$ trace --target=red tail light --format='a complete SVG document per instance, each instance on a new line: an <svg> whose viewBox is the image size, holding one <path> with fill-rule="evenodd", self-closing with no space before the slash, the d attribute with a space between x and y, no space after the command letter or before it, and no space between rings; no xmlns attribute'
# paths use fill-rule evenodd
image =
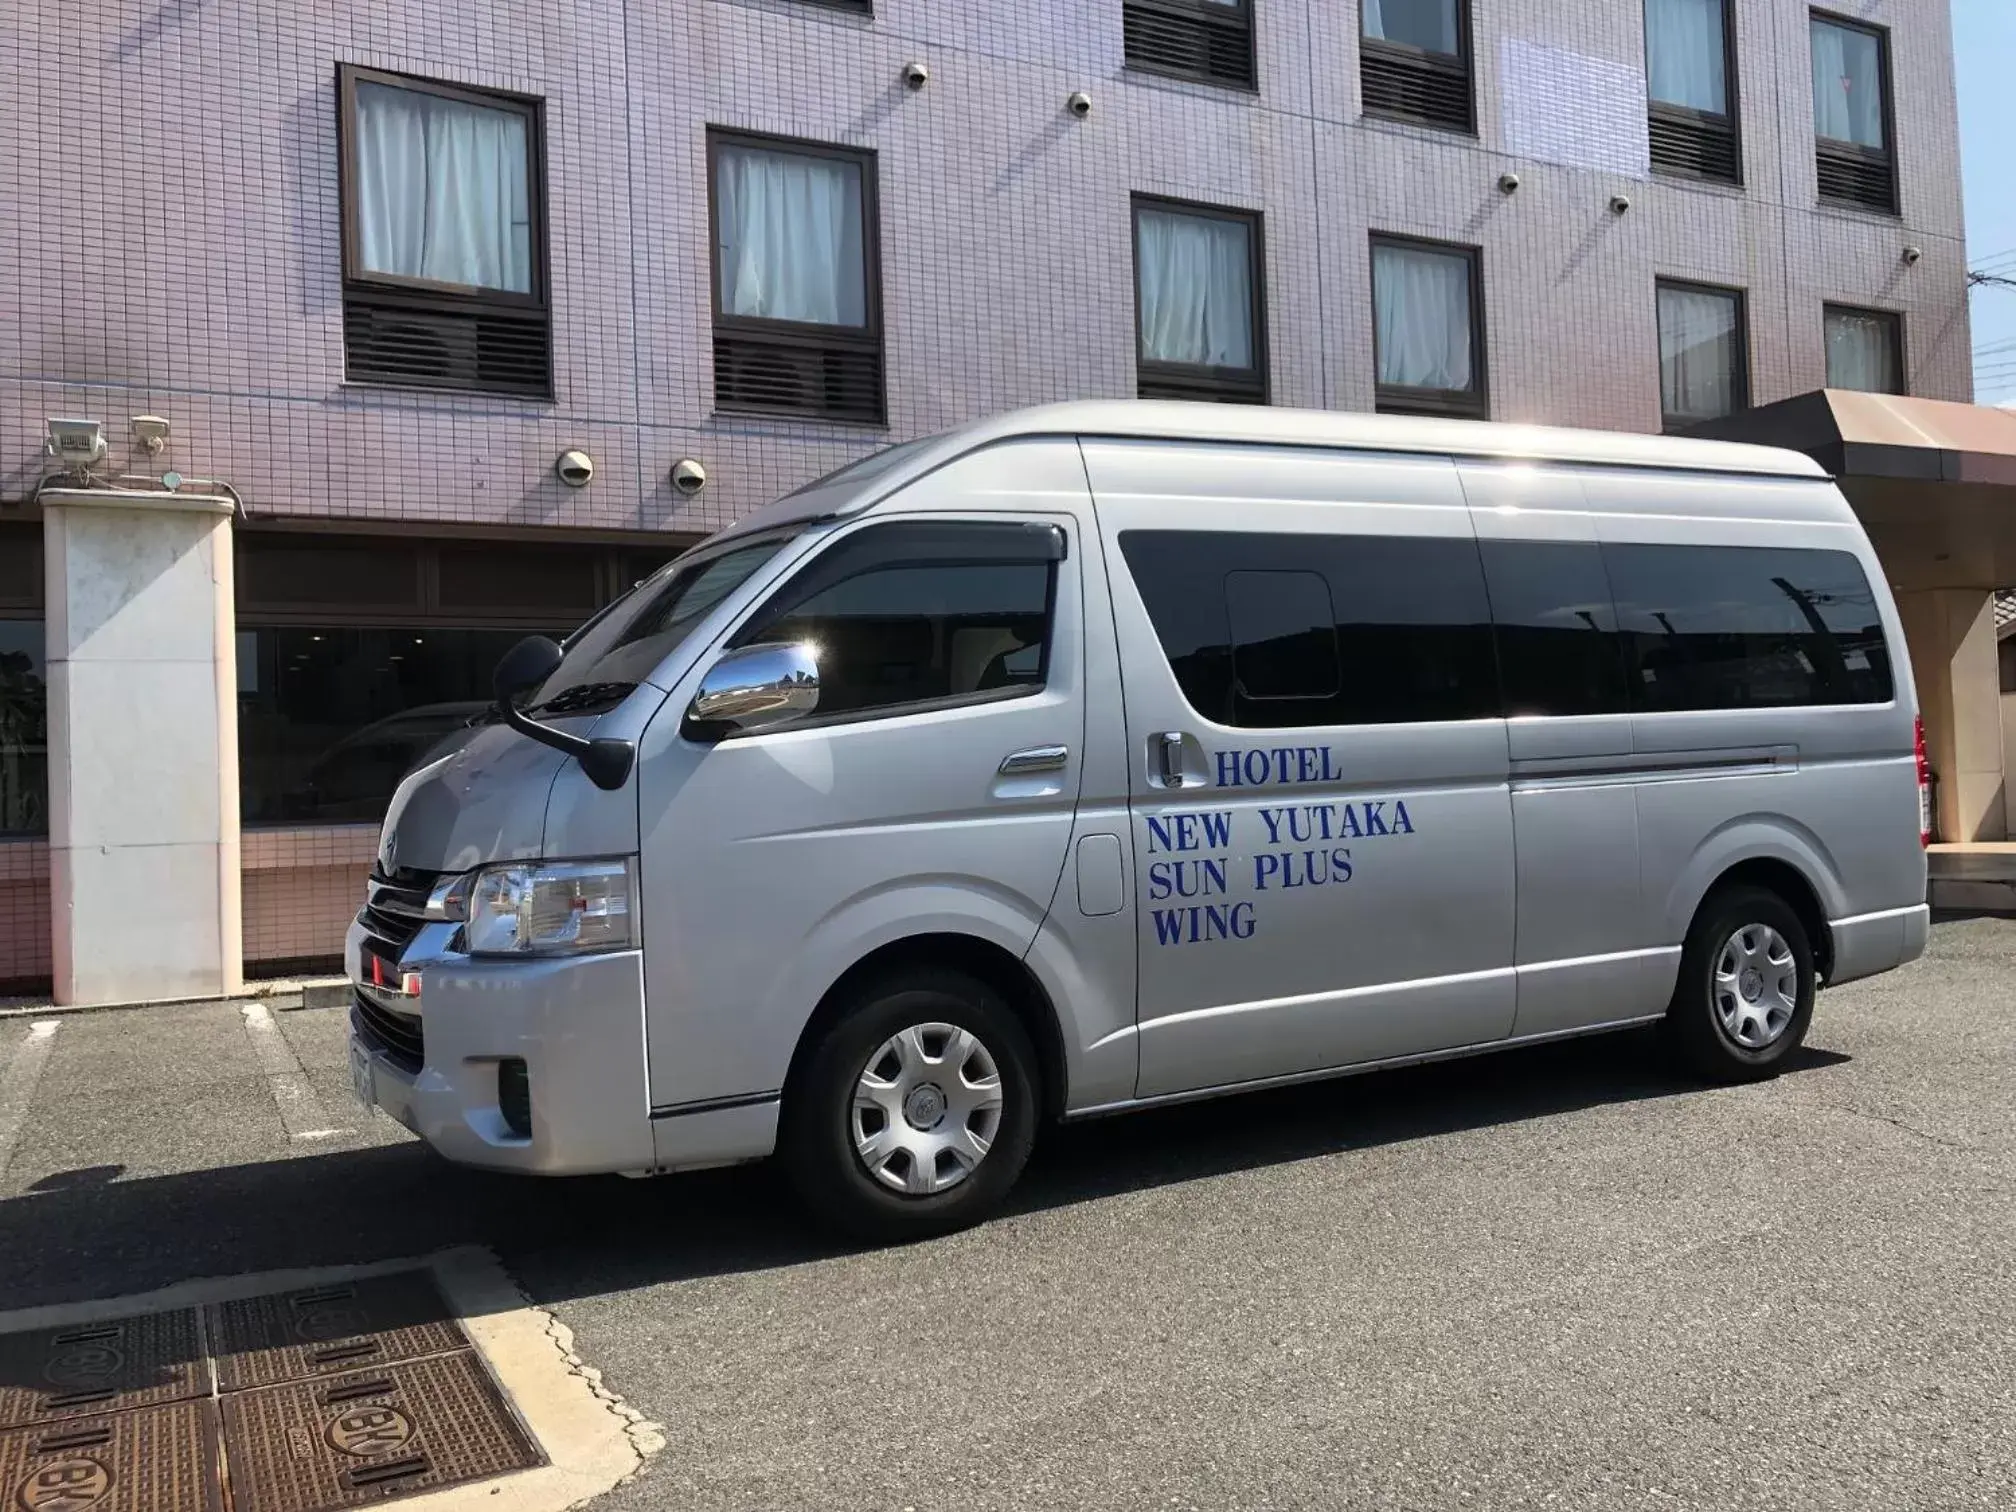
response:
<svg viewBox="0 0 2016 1512"><path fill-rule="evenodd" d="M1914 721L1914 747L1918 792L1921 845L1929 845L1932 835L1931 774L1925 738L1922 716Z"/></svg>

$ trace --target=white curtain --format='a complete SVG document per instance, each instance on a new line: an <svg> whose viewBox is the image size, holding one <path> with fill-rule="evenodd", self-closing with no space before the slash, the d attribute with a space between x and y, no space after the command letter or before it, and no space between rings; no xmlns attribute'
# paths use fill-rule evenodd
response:
<svg viewBox="0 0 2016 1512"><path fill-rule="evenodd" d="M1254 367L1252 264L1249 227L1245 222L1145 208L1138 212L1136 246L1141 358L1145 360L1241 369Z"/></svg>
<svg viewBox="0 0 2016 1512"><path fill-rule="evenodd" d="M1457 26L1457 0L1362 0L1362 31L1367 36L1404 44L1447 55L1458 55Z"/></svg>
<svg viewBox="0 0 2016 1512"><path fill-rule="evenodd" d="M1470 260L1459 255L1379 244L1373 248L1377 379L1382 384L1450 391L1467 391L1473 387L1470 273Z"/></svg>
<svg viewBox="0 0 2016 1512"><path fill-rule="evenodd" d="M1726 61L1723 0L1645 0L1645 15L1649 94L1652 100L1718 114L1726 113Z"/></svg>
<svg viewBox="0 0 2016 1512"><path fill-rule="evenodd" d="M359 245L363 269L373 272L525 294L533 287L527 119L524 115L382 84L361 82L356 85Z"/></svg>
<svg viewBox="0 0 2016 1512"><path fill-rule="evenodd" d="M1662 288L1657 292L1663 412L1677 420L1699 420L1725 416L1736 407L1740 336L1737 303L1733 296L1701 291Z"/></svg>
<svg viewBox="0 0 2016 1512"><path fill-rule="evenodd" d="M718 149L715 184L720 307L725 314L851 327L866 325L862 174L858 162L725 143Z"/></svg>
<svg viewBox="0 0 2016 1512"><path fill-rule="evenodd" d="M1879 315L1854 311L1829 311L1826 317L1826 344L1827 386L1831 388L1890 393L1896 383L1892 321Z"/></svg>
<svg viewBox="0 0 2016 1512"><path fill-rule="evenodd" d="M1884 148L1882 85L1879 42L1873 34L1836 25L1814 18L1811 27L1815 129L1820 136L1873 148Z"/></svg>

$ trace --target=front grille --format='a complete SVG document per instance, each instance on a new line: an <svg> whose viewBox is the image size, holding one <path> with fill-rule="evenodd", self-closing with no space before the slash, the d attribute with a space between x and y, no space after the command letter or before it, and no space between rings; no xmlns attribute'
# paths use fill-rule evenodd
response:
<svg viewBox="0 0 2016 1512"><path fill-rule="evenodd" d="M1824 201L1894 214L1896 206L1894 169L1888 155L1845 145L1822 143L1817 150L1818 195Z"/></svg>
<svg viewBox="0 0 2016 1512"><path fill-rule="evenodd" d="M426 905L435 885L444 874L403 868L388 874L374 866L367 883L367 901L357 917L372 938L367 943L390 963L397 965L405 948L424 925Z"/></svg>
<svg viewBox="0 0 2016 1512"><path fill-rule="evenodd" d="M1364 110L1370 114L1465 132L1473 131L1471 83L1468 65L1462 59L1397 47L1370 38L1362 40L1361 71Z"/></svg>
<svg viewBox="0 0 2016 1512"><path fill-rule="evenodd" d="M1733 126L1728 120L1687 113L1669 112L1654 108L1649 117L1651 166L1658 171L1677 175L1733 183L1741 179L1736 134Z"/></svg>
<svg viewBox="0 0 2016 1512"><path fill-rule="evenodd" d="M417 1074L424 1064L425 1055L423 1021L419 1016L396 1011L375 1002L361 992L353 992L353 1024L362 1039L389 1062L407 1074Z"/></svg>
<svg viewBox="0 0 2016 1512"><path fill-rule="evenodd" d="M1123 7L1123 41L1125 61L1131 67L1205 81L1249 88L1255 84L1254 46L1249 11L1211 2L1195 7L1163 0L1134 0Z"/></svg>

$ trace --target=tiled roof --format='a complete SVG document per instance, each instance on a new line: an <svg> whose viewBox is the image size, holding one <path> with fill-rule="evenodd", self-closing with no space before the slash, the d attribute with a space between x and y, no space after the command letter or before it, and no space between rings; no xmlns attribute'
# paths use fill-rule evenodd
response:
<svg viewBox="0 0 2016 1512"><path fill-rule="evenodd" d="M2006 636L2016 632L2016 590L2002 590L1997 592L1995 603L1995 620L1998 636Z"/></svg>

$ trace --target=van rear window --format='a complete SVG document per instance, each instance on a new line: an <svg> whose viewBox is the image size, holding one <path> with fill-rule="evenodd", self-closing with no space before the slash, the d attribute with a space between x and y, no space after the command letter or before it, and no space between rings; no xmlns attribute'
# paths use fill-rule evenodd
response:
<svg viewBox="0 0 2016 1512"><path fill-rule="evenodd" d="M1629 659L1633 708L1646 712L1888 702L1894 695L1893 675L1876 599L1857 559L1846 551L1653 545L1604 545L1603 554Z"/></svg>

